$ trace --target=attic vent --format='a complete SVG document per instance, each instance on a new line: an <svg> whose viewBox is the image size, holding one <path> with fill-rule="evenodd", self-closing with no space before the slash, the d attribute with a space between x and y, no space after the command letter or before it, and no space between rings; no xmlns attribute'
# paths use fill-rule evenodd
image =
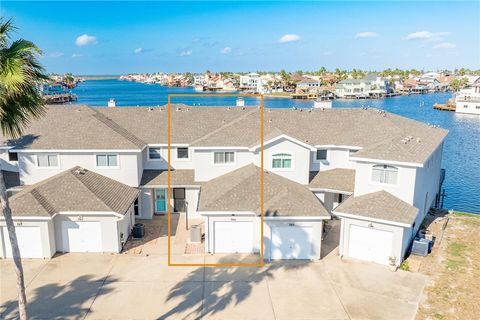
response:
<svg viewBox="0 0 480 320"><path fill-rule="evenodd" d="M149 107L149 111L153 111L155 109L153 107Z"/></svg>
<svg viewBox="0 0 480 320"><path fill-rule="evenodd" d="M75 173L78 174L82 175L86 174L87 170L83 168L79 168L75 170Z"/></svg>
<svg viewBox="0 0 480 320"><path fill-rule="evenodd" d="M181 111L181 109L182 108L178 107L177 106L176 111Z"/></svg>
<svg viewBox="0 0 480 320"><path fill-rule="evenodd" d="M271 119L269 119L268 122L271 123L274 121Z"/></svg>
<svg viewBox="0 0 480 320"><path fill-rule="evenodd" d="M419 143L421 142L421 139L418 137L417 136L416 142Z"/></svg>

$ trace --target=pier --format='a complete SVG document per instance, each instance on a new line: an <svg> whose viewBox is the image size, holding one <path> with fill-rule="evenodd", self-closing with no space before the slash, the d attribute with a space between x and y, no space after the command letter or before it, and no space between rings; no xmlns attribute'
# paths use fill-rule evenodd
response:
<svg viewBox="0 0 480 320"><path fill-rule="evenodd" d="M455 112L456 110L456 106L448 103L444 104L435 103L433 106L433 109L447 111L451 111Z"/></svg>

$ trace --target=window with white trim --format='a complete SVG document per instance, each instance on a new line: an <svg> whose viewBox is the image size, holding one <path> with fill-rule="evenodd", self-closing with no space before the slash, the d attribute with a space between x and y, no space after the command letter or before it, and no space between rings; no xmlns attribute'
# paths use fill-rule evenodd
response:
<svg viewBox="0 0 480 320"><path fill-rule="evenodd" d="M118 165L118 156L115 154L100 154L96 155L96 166L99 167L117 167Z"/></svg>
<svg viewBox="0 0 480 320"><path fill-rule="evenodd" d="M272 168L275 169L287 169L292 168L292 156L291 154L283 153L280 153L272 155Z"/></svg>
<svg viewBox="0 0 480 320"><path fill-rule="evenodd" d="M318 149L316 152L316 160L318 161L327 160L328 153L327 149Z"/></svg>
<svg viewBox="0 0 480 320"><path fill-rule="evenodd" d="M189 157L189 151L188 147L180 147L178 148L177 149L177 159L188 159Z"/></svg>
<svg viewBox="0 0 480 320"><path fill-rule="evenodd" d="M220 151L222 152L214 152L214 164L233 164L235 161L235 153L231 151L224 151L226 152Z"/></svg>
<svg viewBox="0 0 480 320"><path fill-rule="evenodd" d="M388 184L397 184L398 174L398 168L393 166L383 165L374 165L372 168L372 181L374 182Z"/></svg>
<svg viewBox="0 0 480 320"><path fill-rule="evenodd" d="M37 166L40 167L58 167L58 155L54 154L39 154L41 155L37 155Z"/></svg>
<svg viewBox="0 0 480 320"><path fill-rule="evenodd" d="M149 147L149 151L148 149L149 155L148 153L149 160L160 160L162 159L161 152L161 148L159 147Z"/></svg>

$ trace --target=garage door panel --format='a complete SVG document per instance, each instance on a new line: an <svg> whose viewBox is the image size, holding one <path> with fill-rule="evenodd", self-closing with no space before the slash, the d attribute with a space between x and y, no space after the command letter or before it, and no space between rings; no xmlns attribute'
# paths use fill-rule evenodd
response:
<svg viewBox="0 0 480 320"><path fill-rule="evenodd" d="M101 227L100 222L80 221L62 221L63 252L102 252L102 248Z"/></svg>
<svg viewBox="0 0 480 320"><path fill-rule="evenodd" d="M214 223L214 253L253 253L253 222L249 221L218 221Z"/></svg>
<svg viewBox="0 0 480 320"><path fill-rule="evenodd" d="M310 226L283 226L281 227L272 227L271 248L271 259L275 260L288 259L312 259L314 254L313 241L313 228Z"/></svg>
<svg viewBox="0 0 480 320"><path fill-rule="evenodd" d="M43 258L43 254L40 227L36 226L17 226L15 228L20 254L22 258ZM6 257L10 258L13 257L12 250L7 227L3 227L4 244L5 252Z"/></svg>
<svg viewBox="0 0 480 320"><path fill-rule="evenodd" d="M359 226L351 225L350 228L349 239L348 256L354 258L371 262L374 262L382 264L388 264L392 250L393 238L393 232L382 230Z"/></svg>

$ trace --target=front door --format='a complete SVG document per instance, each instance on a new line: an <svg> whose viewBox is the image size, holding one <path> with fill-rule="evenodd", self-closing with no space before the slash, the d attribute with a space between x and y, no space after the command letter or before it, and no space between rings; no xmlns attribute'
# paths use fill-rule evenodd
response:
<svg viewBox="0 0 480 320"><path fill-rule="evenodd" d="M155 213L165 213L167 210L166 204L167 206L166 197L166 189L162 188L157 188L159 189L155 189Z"/></svg>
<svg viewBox="0 0 480 320"><path fill-rule="evenodd" d="M185 212L185 188L173 188L174 207L174 211L177 212Z"/></svg>

